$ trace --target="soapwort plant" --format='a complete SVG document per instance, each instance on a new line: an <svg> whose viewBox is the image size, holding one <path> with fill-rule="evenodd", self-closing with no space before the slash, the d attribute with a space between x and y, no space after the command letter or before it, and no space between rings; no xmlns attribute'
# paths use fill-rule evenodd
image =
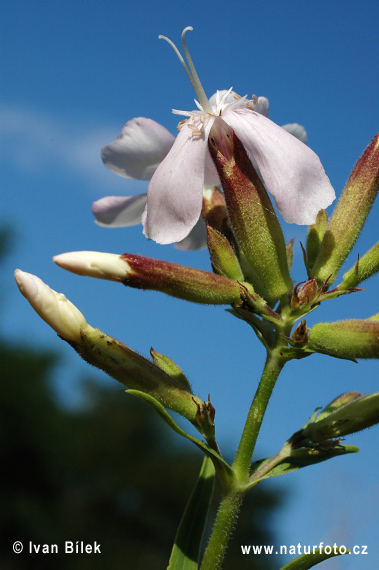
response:
<svg viewBox="0 0 379 570"><path fill-rule="evenodd" d="M340 278L339 272L361 232L379 188L379 135L375 136L358 161L329 220L325 210L335 199L334 191L316 154L306 145L304 129L298 125L278 126L268 118L268 99L240 97L232 90L220 91L207 100L185 42L186 28L181 36L187 63L171 40L164 38L174 49L184 67L197 96L196 111L173 111L184 116L176 138L151 119L139 118L128 122L117 140L103 148L102 157L107 167L126 177L151 179L145 196L124 198L106 197L94 205L94 213L102 225L130 225L142 221L145 235L159 243L185 242L184 249L207 244L212 270L205 271L129 253L119 254L82 251L59 254L53 260L61 267L79 275L114 281L128 287L154 290L195 303L228 306L229 313L248 324L267 352L263 371L250 407L235 458L229 465L215 436L215 410L205 387L201 398L193 390L183 371L167 356L152 350L150 361L112 337L89 325L77 307L34 276L16 269L17 286L39 315L90 364L95 365L127 387L127 392L149 403L171 429L194 444L205 454L201 471L178 530L168 569L218 570L221 566L243 497L262 480L288 473L339 456L359 451L344 440L345 436L379 423L379 394L365 395L356 391L339 395L321 411L309 410L310 420L287 440L273 458L255 459L254 451L265 412L281 370L291 360L310 358L315 352L341 359L379 358L379 312L368 318L319 323L308 329L306 316L326 301L361 290L357 287L379 271L379 246L378 242ZM287 246L270 194L285 222L309 225L304 254L304 282L294 284L290 274L293 254L292 241ZM222 497L210 537L203 537L215 476L222 486ZM286 570L310 568L330 556L349 552L335 549L331 554L317 551L300 557L285 566ZM169 411L178 412L198 430L198 437L189 434L175 422Z"/></svg>

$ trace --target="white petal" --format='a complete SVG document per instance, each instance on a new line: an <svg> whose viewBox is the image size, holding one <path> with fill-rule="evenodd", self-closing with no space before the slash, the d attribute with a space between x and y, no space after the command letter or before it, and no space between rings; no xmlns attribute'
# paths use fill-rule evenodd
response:
<svg viewBox="0 0 379 570"><path fill-rule="evenodd" d="M208 135L213 122L210 119L204 127L203 137L193 137L193 131L184 123L170 152L155 173L148 187L147 200L147 205L143 215L144 235L150 239L162 244L172 243L181 241L187 236L198 220L201 212L204 180L205 158L208 142Z"/></svg>
<svg viewBox="0 0 379 570"><path fill-rule="evenodd" d="M125 197L117 196L106 196L94 202L92 206L92 211L96 219L96 223L101 226L108 227L125 227L140 224L142 219L142 215L146 205L147 193L134 196L129 196Z"/></svg>
<svg viewBox="0 0 379 570"><path fill-rule="evenodd" d="M269 99L263 96L259 96L257 105L255 107L255 111L265 116L266 117L268 117L269 111Z"/></svg>
<svg viewBox="0 0 379 570"><path fill-rule="evenodd" d="M151 178L157 167L165 157L169 151L175 139L173 135L164 127L151 119L141 117L137 117L127 122L124 126L119 137L109 144L103 147L101 151L101 157L104 163L110 170L123 177L136 179L147 180Z"/></svg>
<svg viewBox="0 0 379 570"><path fill-rule="evenodd" d="M125 279L131 271L130 265L120 255L93 251L77 251L73 252L69 252L57 255L53 257L53 261L62 268L79 275L92 277L109 280L117 281L121 279Z"/></svg>
<svg viewBox="0 0 379 570"><path fill-rule="evenodd" d="M301 141L301 142L306 143L308 138L307 133L304 127L296 123L289 123L291 124L286 124L281 127L291 134Z"/></svg>
<svg viewBox="0 0 379 570"><path fill-rule="evenodd" d="M262 115L255 112L243 109L239 109L233 112L226 111L222 118L234 129L237 136L241 141L254 165L257 165L267 189L275 199L277 206L285 221L302 225L315 223L316 216L319 210L328 207L335 198L335 193L317 155L312 150L286 131Z"/></svg>
<svg viewBox="0 0 379 570"><path fill-rule="evenodd" d="M58 293L52 289L36 276L17 269L15 271L15 278L20 291L26 298L37 313L44 320L63 338L68 341L80 342L80 329L93 329L87 323L83 315L62 293Z"/></svg>
<svg viewBox="0 0 379 570"><path fill-rule="evenodd" d="M224 96L229 92L229 94L225 98L223 102L225 104L231 104L236 102L237 100L236 95L234 91L226 90L218 90L217 92L210 97L209 102L212 107L216 107L217 105Z"/></svg>
<svg viewBox="0 0 379 570"><path fill-rule="evenodd" d="M207 247L207 235L205 223L201 216L198 221L193 228L187 237L183 240L175 244L174 248L184 251L191 251L196 250L203 249Z"/></svg>

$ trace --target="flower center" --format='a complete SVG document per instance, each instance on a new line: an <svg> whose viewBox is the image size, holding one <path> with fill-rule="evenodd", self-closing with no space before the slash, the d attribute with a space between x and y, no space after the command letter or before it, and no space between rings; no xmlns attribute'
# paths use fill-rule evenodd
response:
<svg viewBox="0 0 379 570"><path fill-rule="evenodd" d="M199 109L191 112L173 109L173 114L183 115L189 118L179 122L178 127L179 131L185 123L191 129L193 137L202 137L204 127L210 119L222 115L223 111L228 107L238 108L243 107L253 110L258 100L254 95L252 102L245 97L241 97L232 92L232 87L227 91L217 91L215 96L208 100L197 73L185 41L185 35L188 30L194 30L190 25L183 30L181 37L187 64L175 44L170 39L162 35L158 35L159 39L163 39L168 42L175 52L184 68L198 99L194 101ZM229 94L233 94L233 102L230 101Z"/></svg>

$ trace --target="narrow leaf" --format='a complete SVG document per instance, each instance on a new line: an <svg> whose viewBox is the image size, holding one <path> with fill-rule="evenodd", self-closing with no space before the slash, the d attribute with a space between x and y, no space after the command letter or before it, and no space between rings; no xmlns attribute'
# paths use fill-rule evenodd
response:
<svg viewBox="0 0 379 570"><path fill-rule="evenodd" d="M171 416L162 405L153 396L137 390L127 390L126 392L143 400L150 404L170 428L178 434L192 442L200 448L207 456L211 458L221 480L226 483L235 477L234 472L225 460L214 450L206 443L188 434L178 426Z"/></svg>
<svg viewBox="0 0 379 570"><path fill-rule="evenodd" d="M210 458L206 456L204 458L199 477L194 488L187 505L178 529L167 570L197 570L202 538L213 491L215 470L212 462Z"/></svg>

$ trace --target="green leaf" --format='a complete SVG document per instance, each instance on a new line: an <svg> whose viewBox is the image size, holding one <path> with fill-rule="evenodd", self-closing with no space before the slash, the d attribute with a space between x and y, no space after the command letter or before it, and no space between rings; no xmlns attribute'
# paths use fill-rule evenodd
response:
<svg viewBox="0 0 379 570"><path fill-rule="evenodd" d="M295 559L280 569L282 570L307 570L327 559L337 556L346 554L352 552L348 549L345 549L344 552L339 552L339 547L334 547L330 547L333 551L329 554L324 553L325 547L319 551L319 549L315 550L315 553L305 554Z"/></svg>
<svg viewBox="0 0 379 570"><path fill-rule="evenodd" d="M214 467L210 458L206 456L203 461L202 467L198 479L188 502L177 532L169 563L167 570L197 570L202 538L214 486Z"/></svg>
<svg viewBox="0 0 379 570"><path fill-rule="evenodd" d="M253 470L250 479L255 484L265 479L286 474L299 469L322 462L329 459L350 453L359 452L359 448L348 445L340 447L334 447L327 450L309 449L292 450L291 456L285 457L279 464L275 465L272 469L255 480L254 477L254 473L265 463L270 459L266 459L255 462L252 466Z"/></svg>
<svg viewBox="0 0 379 570"><path fill-rule="evenodd" d="M235 478L234 472L225 460L214 450L206 443L188 434L177 425L171 416L166 410L162 404L152 396L146 393L134 389L126 390L126 392L143 400L153 407L163 420L173 431L197 445L207 456L211 458L218 474L224 486L228 486L230 481Z"/></svg>

